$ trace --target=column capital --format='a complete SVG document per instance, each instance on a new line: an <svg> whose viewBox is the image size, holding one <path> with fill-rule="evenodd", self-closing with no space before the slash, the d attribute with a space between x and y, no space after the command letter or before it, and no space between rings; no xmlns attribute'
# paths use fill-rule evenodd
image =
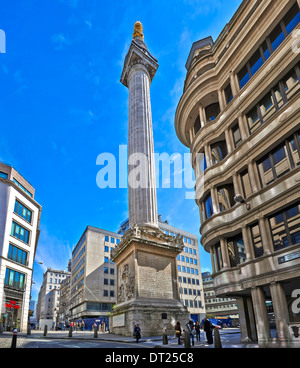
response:
<svg viewBox="0 0 300 368"><path fill-rule="evenodd" d="M133 39L131 43L130 47L125 59L124 65L121 76L121 82L124 86L128 87L128 80L129 74L133 66L139 64L144 66L147 70L149 74L151 83L159 66L156 59L150 54L148 50L144 48L143 44L138 44L137 39Z"/></svg>

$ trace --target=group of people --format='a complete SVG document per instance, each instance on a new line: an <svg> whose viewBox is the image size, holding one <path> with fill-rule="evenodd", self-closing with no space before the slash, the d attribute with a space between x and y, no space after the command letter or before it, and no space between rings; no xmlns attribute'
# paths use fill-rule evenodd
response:
<svg viewBox="0 0 300 368"><path fill-rule="evenodd" d="M193 347L194 345L194 340L196 336L196 341L201 341L201 329L200 325L198 321L197 320L195 324L191 319L186 325ZM202 325L203 329L206 334L206 339L207 339L206 343L210 345L213 344L213 337L212 332L214 327L213 326L211 322L205 317ZM178 339L178 344L181 345L182 343L182 329L179 321L175 326L175 332L176 336ZM133 336L135 337L137 344L141 336L141 329L138 323L134 327L133 332Z"/></svg>
<svg viewBox="0 0 300 368"><path fill-rule="evenodd" d="M195 324L191 319L186 325L192 345L194 346L194 340L196 336L196 341L201 341L201 336L200 332L201 328L199 323L197 320ZM206 318L204 318L203 325L203 329L206 334L206 339L207 339L206 343L210 345L213 344L213 335L212 337L213 326L211 322ZM178 339L178 344L181 345L182 343L182 329L179 321L175 326L175 330L176 336Z"/></svg>
<svg viewBox="0 0 300 368"><path fill-rule="evenodd" d="M70 325L74 331L84 331L85 325L84 321L78 321L80 322L74 321L76 322L71 322Z"/></svg>

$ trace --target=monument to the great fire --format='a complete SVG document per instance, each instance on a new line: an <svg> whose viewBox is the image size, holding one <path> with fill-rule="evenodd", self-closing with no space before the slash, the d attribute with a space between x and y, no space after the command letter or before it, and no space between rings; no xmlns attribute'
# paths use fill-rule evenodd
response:
<svg viewBox="0 0 300 368"><path fill-rule="evenodd" d="M128 141L128 185L129 207L129 229L124 235L119 245L112 252L111 257L117 268L117 306L111 314L110 330L114 333L126 336L131 336L135 324L140 323L143 336L151 336L160 335L165 331L173 334L175 323L179 320L184 327L190 317L187 309L180 302L176 261L176 257L183 249L183 243L182 238L167 235L159 229L158 224L153 133L150 94L150 86L158 67L157 60L150 54L144 41L142 24L138 21L134 26L133 39L126 57L121 77L121 83L129 89L129 118Z"/></svg>

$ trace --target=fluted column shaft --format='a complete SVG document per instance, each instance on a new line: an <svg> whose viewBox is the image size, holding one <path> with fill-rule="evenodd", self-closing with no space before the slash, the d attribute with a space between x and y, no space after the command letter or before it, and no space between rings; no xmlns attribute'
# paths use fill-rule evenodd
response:
<svg viewBox="0 0 300 368"><path fill-rule="evenodd" d="M131 69L128 76L129 100L129 121L128 144L128 159L129 199L129 226L138 225L146 225L158 227L157 199L156 192L154 146L150 94L150 76L146 67L142 64L136 64Z"/></svg>

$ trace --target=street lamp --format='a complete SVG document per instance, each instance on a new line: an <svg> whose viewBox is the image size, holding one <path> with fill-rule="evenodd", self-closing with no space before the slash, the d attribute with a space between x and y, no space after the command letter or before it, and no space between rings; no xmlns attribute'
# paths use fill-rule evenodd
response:
<svg viewBox="0 0 300 368"><path fill-rule="evenodd" d="M250 203L246 203L248 202L244 199L242 195L238 194L234 197L234 201L237 203L245 204L248 211L249 210L251 209Z"/></svg>

